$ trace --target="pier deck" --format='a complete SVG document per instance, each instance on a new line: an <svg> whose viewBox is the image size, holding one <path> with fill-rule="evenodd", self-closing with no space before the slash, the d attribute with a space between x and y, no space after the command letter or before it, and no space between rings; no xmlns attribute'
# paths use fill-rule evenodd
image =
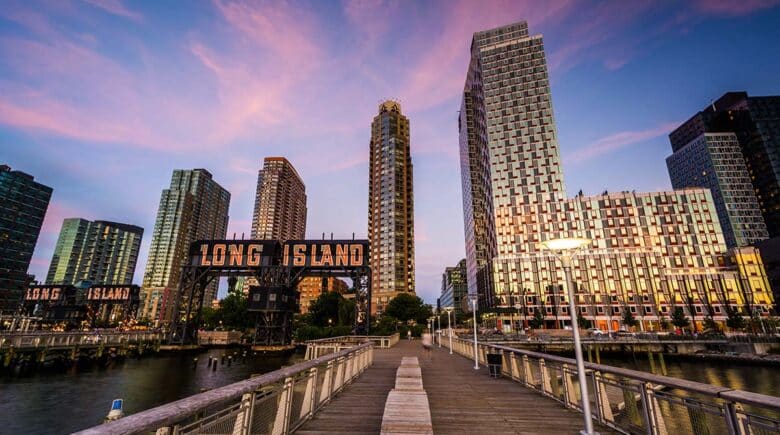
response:
<svg viewBox="0 0 780 435"><path fill-rule="evenodd" d="M578 433L584 426L581 414L570 411L554 400L546 398L510 380L502 378L489 378L486 367L474 371L473 362L457 354L449 355L447 348L434 348L429 362L418 339L411 342L403 340L391 349L374 349L374 364L357 380L295 433L309 435L335 433L364 434L380 432L384 407L388 393L395 385L396 372L403 356L417 356L422 370L423 387L428 397L434 433L448 434L455 433L570 434ZM596 424L596 430L603 434L614 433L611 429Z"/></svg>

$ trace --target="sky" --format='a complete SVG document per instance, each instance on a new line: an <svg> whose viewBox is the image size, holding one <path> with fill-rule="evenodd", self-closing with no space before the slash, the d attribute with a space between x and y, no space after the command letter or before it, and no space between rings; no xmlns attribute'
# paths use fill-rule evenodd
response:
<svg viewBox="0 0 780 435"><path fill-rule="evenodd" d="M205 168L232 194L228 236L249 234L257 172L266 156L287 156L305 181L308 199L307 238L367 236L369 126L381 100L396 99L410 120L412 158L414 163L416 290L430 304L439 296L443 267L455 265L465 254L457 120L473 32L525 20L532 35L543 33L567 194L622 190L654 191L671 189L664 159L671 153L667 134L726 91L744 90L753 95L780 95L780 0L604 1L419 1L395 0L284 2L216 0L196 1L52 0L48 2L5 0L0 11L0 161L55 189L29 271L44 280L64 217L119 221L146 229L134 282L141 284L161 190L169 186L172 169Z"/></svg>

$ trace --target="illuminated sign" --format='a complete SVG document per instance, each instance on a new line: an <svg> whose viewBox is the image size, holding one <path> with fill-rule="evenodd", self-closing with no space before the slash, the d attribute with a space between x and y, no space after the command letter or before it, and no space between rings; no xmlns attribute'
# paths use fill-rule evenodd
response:
<svg viewBox="0 0 780 435"><path fill-rule="evenodd" d="M24 301L58 301L64 296L64 288L60 286L35 286L27 288L24 297Z"/></svg>
<svg viewBox="0 0 780 435"><path fill-rule="evenodd" d="M87 289L87 301L127 301L133 299L137 299L138 295L138 286L92 286Z"/></svg>
<svg viewBox="0 0 780 435"><path fill-rule="evenodd" d="M368 266L368 241L335 241L289 241L284 244L283 266L292 266L320 268L359 267Z"/></svg>
<svg viewBox="0 0 780 435"><path fill-rule="evenodd" d="M190 252L192 260L191 264L195 266L235 269L244 269L253 267L273 265L273 261L278 255L279 243L274 241L256 240L234 240L230 241L201 241L193 243Z"/></svg>

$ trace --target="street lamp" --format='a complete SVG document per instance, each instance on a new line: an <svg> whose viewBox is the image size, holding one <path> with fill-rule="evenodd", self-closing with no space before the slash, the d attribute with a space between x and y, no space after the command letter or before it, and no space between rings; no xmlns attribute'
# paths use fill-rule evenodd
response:
<svg viewBox="0 0 780 435"><path fill-rule="evenodd" d="M436 321L437 323L437 327L438 343L438 347L441 348L441 332L440 317L440 313L437 309Z"/></svg>
<svg viewBox="0 0 780 435"><path fill-rule="evenodd" d="M561 262L565 272L569 301L569 306L574 342L575 354L577 366L578 379L581 393L581 400L585 423L585 430L580 434L592 435L594 434L590 407L590 403L579 333L577 314L571 272L571 267L572 260L576 254L588 245L592 243L592 240L585 238L562 238L545 241L539 244L539 248L551 251Z"/></svg>
<svg viewBox="0 0 780 435"><path fill-rule="evenodd" d="M477 324L476 319L477 303L478 297L476 293L473 293L468 295L470 301L472 306L473 318L474 343L474 356L475 364L474 369L477 370L479 369L478 358L477 335Z"/></svg>
<svg viewBox="0 0 780 435"><path fill-rule="evenodd" d="M451 320L450 316L453 309L453 307L448 307L444 309L447 313L448 317L448 323L449 347L449 354L453 354L452 345L452 333Z"/></svg>

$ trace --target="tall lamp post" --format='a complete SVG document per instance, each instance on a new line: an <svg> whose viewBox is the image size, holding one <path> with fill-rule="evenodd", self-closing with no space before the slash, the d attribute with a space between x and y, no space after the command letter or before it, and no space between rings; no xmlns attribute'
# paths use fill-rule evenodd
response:
<svg viewBox="0 0 780 435"><path fill-rule="evenodd" d="M440 319L441 315L440 311L437 310L436 321L437 323L438 347L441 348L441 330Z"/></svg>
<svg viewBox="0 0 780 435"><path fill-rule="evenodd" d="M448 324L449 346L449 354L453 354L452 343L452 331L451 318L450 316L452 312L453 308L454 307L448 307L444 309L447 313L448 317Z"/></svg>
<svg viewBox="0 0 780 435"><path fill-rule="evenodd" d="M474 344L474 358L475 364L474 369L477 370L479 369L478 358L477 332L477 324L476 320L477 302L478 298L477 294L469 294L468 296L472 306L473 320Z"/></svg>
<svg viewBox="0 0 780 435"><path fill-rule="evenodd" d="M585 429L581 434L588 435L594 435L586 376L580 339L572 276L571 274L572 260L581 250L593 241L586 238L562 238L558 239L549 240L540 244L539 248L551 251L561 262L563 266L565 274L569 300L569 306L574 342L575 354L577 366L578 380L581 393L581 400L584 417Z"/></svg>

